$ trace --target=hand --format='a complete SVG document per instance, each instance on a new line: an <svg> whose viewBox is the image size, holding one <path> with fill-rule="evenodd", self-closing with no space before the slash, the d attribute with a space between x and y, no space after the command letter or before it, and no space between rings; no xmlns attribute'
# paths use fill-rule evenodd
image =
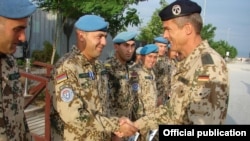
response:
<svg viewBox="0 0 250 141"><path fill-rule="evenodd" d="M158 106L163 104L163 96L159 96L157 99L157 108Z"/></svg>
<svg viewBox="0 0 250 141"><path fill-rule="evenodd" d="M120 127L119 131L115 132L115 134L119 137L130 136L135 134L138 130L135 126L134 128L133 122L131 122L128 118L124 117L122 117L119 119L119 123Z"/></svg>
<svg viewBox="0 0 250 141"><path fill-rule="evenodd" d="M112 137L112 141L122 141L124 140L120 137L116 135L113 135Z"/></svg>

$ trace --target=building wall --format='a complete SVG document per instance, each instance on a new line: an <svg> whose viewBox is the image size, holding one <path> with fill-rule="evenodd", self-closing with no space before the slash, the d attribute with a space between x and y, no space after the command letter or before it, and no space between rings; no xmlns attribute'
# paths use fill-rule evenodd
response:
<svg viewBox="0 0 250 141"><path fill-rule="evenodd" d="M32 15L30 19L28 28L26 30L27 39L29 48L29 55L31 55L34 50L42 50L44 41L48 41L52 44L54 44L55 39L56 25L56 18L55 14L44 11L40 10L42 9L37 9L35 13ZM64 33L63 32L63 27L59 27L61 31L58 33L61 33L58 38L58 44L56 48L57 49L57 53L61 56L67 52L67 39ZM102 55L100 56L100 60L105 60L108 56L112 54L113 50L112 36L111 38L110 34L107 38L107 44L103 51ZM76 38L75 36L75 32L73 29L69 42L69 50L75 42Z"/></svg>

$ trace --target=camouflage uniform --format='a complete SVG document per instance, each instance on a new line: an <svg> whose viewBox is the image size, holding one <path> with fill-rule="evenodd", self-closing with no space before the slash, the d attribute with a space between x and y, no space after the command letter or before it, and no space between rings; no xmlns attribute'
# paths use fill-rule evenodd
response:
<svg viewBox="0 0 250 141"><path fill-rule="evenodd" d="M94 63L90 63L80 52L78 48L75 45L72 52L67 54L56 63L53 77L55 77L53 82L55 86L55 92L53 92L53 88L50 90L52 94L52 104L53 102L52 109L51 119L52 133L52 140L59 141L63 140L66 141L102 141L111 140L110 137L111 132L118 130L118 118L112 117L107 118L107 115L109 115L109 111L107 110L108 104L107 97L108 99L107 84L107 73L102 65L97 59Z"/></svg>
<svg viewBox="0 0 250 141"><path fill-rule="evenodd" d="M28 137L30 138L26 138L28 131L28 127L25 118L24 109L24 105L23 88L22 88L20 80L19 81L20 76L16 61L12 55L2 55L1 53L0 60L1 67L0 69L1 81L0 88L1 86L0 97L0 111L1 109L0 116L0 140L9 141L24 141L31 140L31 136Z"/></svg>
<svg viewBox="0 0 250 141"><path fill-rule="evenodd" d="M141 129L154 128L159 124L223 124L225 120L227 113L229 95L228 72L227 67L225 62L217 52L210 48L207 41L203 41L189 56L180 62L177 63L178 72L174 76L172 88L172 95L169 101L166 106L160 106L155 112L140 119L137 122Z"/></svg>
<svg viewBox="0 0 250 141"><path fill-rule="evenodd" d="M168 80L168 85L166 86L167 96L167 102L168 100L171 96L171 85L174 85L172 84L173 78L173 77L177 71L176 65L177 61L178 60L172 59L168 59L168 62L169 66L168 64L169 73L168 77L166 77L167 82Z"/></svg>
<svg viewBox="0 0 250 141"><path fill-rule="evenodd" d="M156 88L155 74L154 74L153 70L149 70L143 67L142 67L137 70L139 76L139 80L138 99L139 103L136 114L136 119L140 119L139 118L151 113L154 112L155 109L157 105L157 98L158 92ZM147 131L146 133L142 133L142 131L140 137L137 141L141 140L142 141L146 140Z"/></svg>
<svg viewBox="0 0 250 141"><path fill-rule="evenodd" d="M111 58L105 61L105 67L108 72L109 76L108 84L108 88L110 92L110 98L109 96L110 103L110 107L109 107L111 115L120 117L124 116L129 118L133 120L135 120L135 114L134 107L137 106L138 102L137 96L138 88L138 75L136 71L134 70L139 66L135 65L130 67L126 63L125 65L121 64L117 58L113 57L111 57ZM128 141L127 137L126 137L121 140Z"/></svg>
<svg viewBox="0 0 250 141"><path fill-rule="evenodd" d="M162 57L158 56L157 61L157 62L154 68L154 72L156 77L156 85L158 92L159 90L158 97L161 98L162 98L162 104L165 104L168 99L168 93L170 92L169 88L171 76L170 74L171 64L169 64L169 60L167 56Z"/></svg>
<svg viewBox="0 0 250 141"><path fill-rule="evenodd" d="M142 67L137 70L139 77L139 81L138 98L139 103L138 108L136 114L136 119L138 119L154 111L157 103L157 98L158 92L156 88L155 74L154 74L153 70L147 70L146 68Z"/></svg>
<svg viewBox="0 0 250 141"><path fill-rule="evenodd" d="M131 119L134 118L132 115L134 105L137 101L138 85L138 73L134 69L138 66L128 67L127 63L126 65L121 64L117 58L113 57L105 61L105 65L107 72L108 70L109 78L109 83L108 87L111 94L110 95L111 106L110 109L111 115L121 117L121 116L125 116Z"/></svg>

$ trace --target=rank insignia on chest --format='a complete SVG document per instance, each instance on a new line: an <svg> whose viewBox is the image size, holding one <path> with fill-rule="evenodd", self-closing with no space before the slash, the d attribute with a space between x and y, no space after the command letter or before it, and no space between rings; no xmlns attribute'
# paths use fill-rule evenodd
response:
<svg viewBox="0 0 250 141"><path fill-rule="evenodd" d="M145 79L148 79L153 80L153 77L151 76L145 76Z"/></svg>
<svg viewBox="0 0 250 141"><path fill-rule="evenodd" d="M208 75L202 75L198 76L198 81L209 81L210 80Z"/></svg>
<svg viewBox="0 0 250 141"><path fill-rule="evenodd" d="M55 79L57 83L59 83L63 81L68 79L67 75L68 74L64 73L62 74L61 74L57 76L56 77Z"/></svg>
<svg viewBox="0 0 250 141"><path fill-rule="evenodd" d="M19 73L14 73L9 75L9 80L14 80L19 79L20 75Z"/></svg>
<svg viewBox="0 0 250 141"><path fill-rule="evenodd" d="M88 78L89 77L89 73L80 73L79 76L79 78Z"/></svg>
<svg viewBox="0 0 250 141"><path fill-rule="evenodd" d="M189 81L188 79L181 77L179 77L178 80L179 81L187 85L188 85Z"/></svg>
<svg viewBox="0 0 250 141"><path fill-rule="evenodd" d="M93 80L95 79L95 76L93 72L91 71L89 72L88 73L89 77Z"/></svg>

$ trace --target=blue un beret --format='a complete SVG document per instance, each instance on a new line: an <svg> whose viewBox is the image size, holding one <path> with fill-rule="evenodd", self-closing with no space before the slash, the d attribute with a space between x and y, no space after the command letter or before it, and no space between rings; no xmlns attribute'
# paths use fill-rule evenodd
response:
<svg viewBox="0 0 250 141"><path fill-rule="evenodd" d="M185 16L195 13L201 13L201 7L196 3L190 0L176 0L176 1L167 6L160 11L159 15L162 21L164 21L178 17Z"/></svg>
<svg viewBox="0 0 250 141"><path fill-rule="evenodd" d="M130 40L134 40L134 38L135 38L137 34L134 32L122 32L117 35L116 36L113 40L114 43L122 43L126 42Z"/></svg>
<svg viewBox="0 0 250 141"><path fill-rule="evenodd" d="M153 44L148 44L146 45L142 48L140 53L142 54L140 55L146 55L150 53L157 53L158 52L158 48L157 45Z"/></svg>
<svg viewBox="0 0 250 141"><path fill-rule="evenodd" d="M36 6L28 0L1 0L0 3L0 16L5 17L11 19L19 19L28 17L36 10Z"/></svg>
<svg viewBox="0 0 250 141"><path fill-rule="evenodd" d="M85 15L81 17L76 21L75 26L76 28L81 30L84 31L90 32L97 31L107 31L109 23L104 20L103 18L96 15Z"/></svg>
<svg viewBox="0 0 250 141"><path fill-rule="evenodd" d="M164 44L168 44L168 40L163 37L159 36L161 37L158 37L154 38L154 42L163 43Z"/></svg>
<svg viewBox="0 0 250 141"><path fill-rule="evenodd" d="M144 47L138 47L136 50L136 54L140 54L139 55L141 54L141 49Z"/></svg>

